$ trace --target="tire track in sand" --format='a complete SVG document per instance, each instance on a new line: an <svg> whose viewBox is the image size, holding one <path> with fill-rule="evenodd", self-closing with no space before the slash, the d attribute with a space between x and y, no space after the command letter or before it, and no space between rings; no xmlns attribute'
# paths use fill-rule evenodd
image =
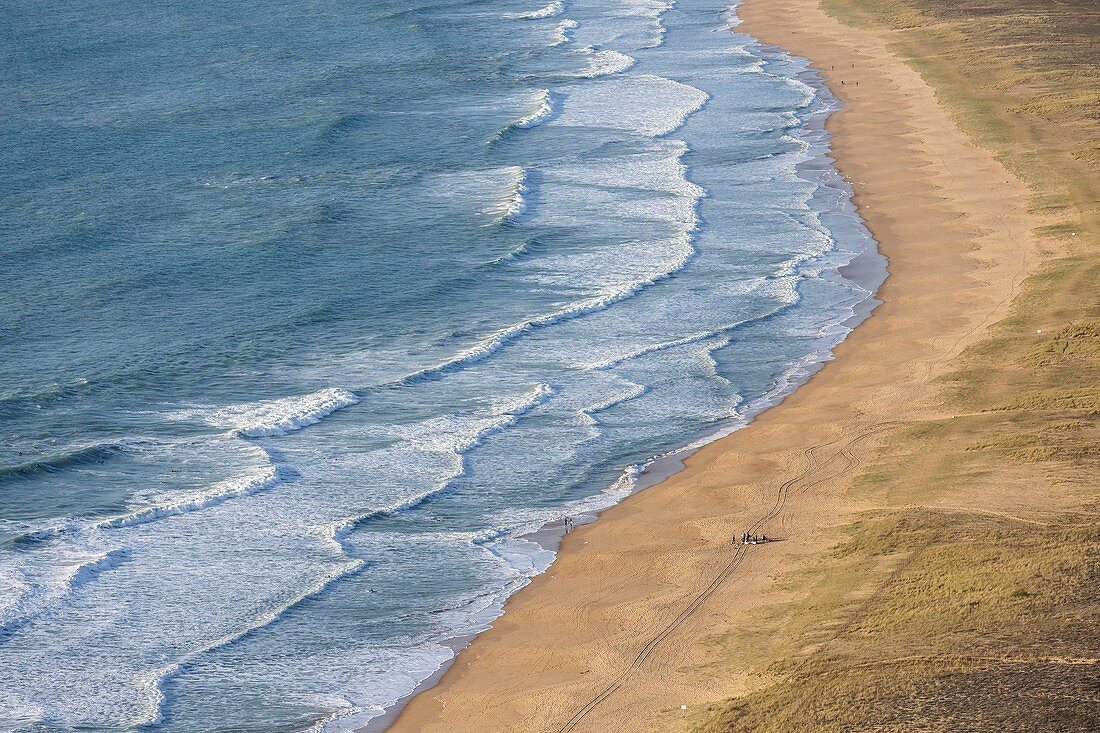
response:
<svg viewBox="0 0 1100 733"><path fill-rule="evenodd" d="M785 481L777 488L775 503L749 526L749 533L754 534L782 513L792 488L803 483L800 493L853 471L861 465L861 461L850 449L871 436L903 423L899 420L877 424L869 430L850 439L823 462L818 458L817 451L836 444L843 439L839 438L809 447L802 452L809 464L803 472ZM582 706L558 729L558 733L570 733L596 708L622 688L629 679L647 660L663 641L691 617L740 566L747 555L747 546L738 544L732 555L711 582L695 596L687 606L668 624L648 640L628 666L601 691ZM829 466L839 457L845 461L840 470L804 483Z"/></svg>

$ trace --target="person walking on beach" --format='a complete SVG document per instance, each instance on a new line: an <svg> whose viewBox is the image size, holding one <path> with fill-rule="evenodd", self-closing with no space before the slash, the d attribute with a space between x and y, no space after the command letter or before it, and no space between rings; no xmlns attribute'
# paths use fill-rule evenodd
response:
<svg viewBox="0 0 1100 733"><path fill-rule="evenodd" d="M565 533L568 534L572 532L573 526L573 521L570 517L566 516L564 519Z"/></svg>

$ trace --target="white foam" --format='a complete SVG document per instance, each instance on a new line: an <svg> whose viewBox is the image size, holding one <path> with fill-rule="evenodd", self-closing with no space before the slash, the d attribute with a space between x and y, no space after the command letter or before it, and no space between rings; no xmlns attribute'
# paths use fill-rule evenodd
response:
<svg viewBox="0 0 1100 733"><path fill-rule="evenodd" d="M524 195L529 193L528 176L527 170L520 166L514 166L503 169L508 180L505 196L488 213L496 214L495 224L508 223L515 224L527 209L527 200Z"/></svg>
<svg viewBox="0 0 1100 733"><path fill-rule="evenodd" d="M689 180L687 167L683 162L683 157L690 150L682 140L663 139L652 143L649 152L617 157L610 166L602 161L595 165L586 163L558 165L545 171L546 179L557 183L568 183L576 187L596 187L616 189L628 188L640 193L653 192L661 196L660 207L653 207L654 198L641 202L650 209L659 208L642 218L649 220L659 220L682 224L690 230L696 225L695 206L706 194L706 190ZM663 194L675 194L675 200ZM622 206L630 205L623 201Z"/></svg>
<svg viewBox="0 0 1100 733"><path fill-rule="evenodd" d="M210 508L232 500L250 496L267 490L278 484L281 479L279 471L273 464L255 468L245 475L224 480L207 490L188 492L179 497L166 502L143 508L124 514L95 522L91 526L97 529L105 529L129 527Z"/></svg>
<svg viewBox="0 0 1100 733"><path fill-rule="evenodd" d="M122 548L103 550L75 548L60 548L57 555L51 555L47 558L33 556L20 558L24 563L19 567L6 563L0 570L0 576L5 593L0 598L0 631L7 631L29 620L62 598L100 574L116 567L127 559L129 552Z"/></svg>
<svg viewBox="0 0 1100 733"><path fill-rule="evenodd" d="M625 353L617 354L616 356L595 362L582 364L582 368L595 370L606 369L617 366L640 357L678 347L697 343L715 335L715 331L706 331L675 339L637 347Z"/></svg>
<svg viewBox="0 0 1100 733"><path fill-rule="evenodd" d="M523 129L534 127L545 122L556 112L558 104L558 97L548 89L544 89L539 91L536 99L537 107L534 111L513 123L513 127Z"/></svg>
<svg viewBox="0 0 1100 733"><path fill-rule="evenodd" d="M545 383L539 383L528 392L498 400L467 415L450 415L434 418L410 425L393 425L387 431L424 450L449 454L457 458L479 444L486 437L514 424L518 418L546 402L553 394L553 389Z"/></svg>
<svg viewBox="0 0 1100 733"><path fill-rule="evenodd" d="M401 381L410 382L435 378L481 361L526 333L606 309L633 296L684 269L695 255L694 234L698 227L697 206L705 191L687 179L687 170L681 159L688 147L681 141L661 141L658 148L660 155L655 160L644 157L622 160L614 167L618 176L626 176L636 183L679 194L670 202L664 202L664 209L673 213L673 221L681 231L670 238L649 243L649 255L645 262L646 271L630 274L614 282L604 283L598 295L570 303L560 309L518 322L499 330L439 364L410 373ZM559 268L572 283L583 282L586 267ZM574 171L577 176L591 176L597 174L590 165ZM593 257L607 261L607 253L593 253ZM655 207L646 203L646 209L652 213ZM667 221L668 214L656 213ZM644 218L645 212L637 212Z"/></svg>
<svg viewBox="0 0 1100 733"><path fill-rule="evenodd" d="M241 628L190 650L172 662L143 676L139 684L144 693L141 698L141 726L154 726L161 722L163 717L163 706L166 699L164 689L165 684L195 660L211 651L228 646L273 623L302 602L317 595L333 583L362 569L366 564L361 560L352 560L318 578L295 594L286 602L256 615Z"/></svg>
<svg viewBox="0 0 1100 733"><path fill-rule="evenodd" d="M635 491L638 478L647 467L661 457L656 458L626 466L614 481L596 494L580 498L557 507L508 509L491 518L493 526L502 528L492 536L480 542L491 551L498 545L514 541L518 537L529 536L553 523L559 523L566 517L574 518L599 512L618 503ZM533 576L545 571L554 557L540 555L535 563L525 558L512 566L518 573L528 573ZM493 552L503 559L510 559L506 553Z"/></svg>
<svg viewBox="0 0 1100 733"><path fill-rule="evenodd" d="M429 419L408 425L392 425L387 427L386 432L418 450L442 454L449 459L450 469L433 485L422 491L407 494L387 505L346 516L326 527L323 534L343 554L349 554L344 540L356 526L367 520L382 516L390 516L417 506L425 501L446 491L454 480L465 474L465 455L488 437L516 424L519 418L547 402L555 392L548 384L540 383L527 392L497 400L466 415L452 415Z"/></svg>
<svg viewBox="0 0 1100 733"><path fill-rule="evenodd" d="M540 421L544 415L538 406L550 401L553 393L549 386L539 383L533 389L440 419L427 420L408 426L407 441L396 441L397 446L375 452L374 472L347 470L354 463L355 441L341 441L340 456L330 456L303 464L303 481L258 501L227 502L220 510L158 525L136 527L149 520L136 515L135 529L124 532L100 532L79 540L120 542L146 538L153 553L135 552L131 563L108 543L69 566L58 589L74 588L73 605L98 588L102 590L101 603L84 611L107 611L101 616L85 616L60 628L40 628L33 624L20 632L36 630L35 634L17 639L19 651L9 645L8 670L28 669L37 676L11 674L0 690L0 708L18 722L40 720L50 724L108 724L128 721L130 717L112 714L135 704L141 691L132 688L132 679L143 671L149 703L142 716L145 720L158 720L166 681L205 652L234 641L279 618L287 608L312 592L318 593L340 578L358 572L362 565L350 556L350 542L345 543L356 522L374 513L350 516L356 508L384 504L386 510L400 510L449 487L448 468L456 475L462 475L464 454L494 431L504 430L519 416L537 409ZM661 160L617 155L598 164L551 171L552 165L540 165L537 181L541 187L545 175L547 196L541 197L528 216L533 220L558 205L553 199L567 189L575 196L613 195L618 187L627 187L638 202L608 211L637 221L670 223L682 233L669 239L662 235L593 254L590 260L556 254L551 246L533 247L535 253L508 271L509 276L529 265L537 276L553 283L549 269L556 268L562 281L604 284L595 296L552 306L552 312L520 317L520 321L487 336L468 350L434 368L412 375L429 377L480 360L511 341L539 328L603 309L671 273L694 255L692 232L695 226L695 205L704 192L688 180L680 158ZM251 648L241 650L243 665L237 657L231 660L216 659L194 671L244 679L248 682L262 680L281 696L277 699L310 711L332 711L314 727L318 730L355 730L354 721L371 719L412 689L452 655L448 648L402 637L392 643L401 650L370 657L355 648L360 639L337 646L328 659L303 657L286 653L286 647L261 647L267 636L257 640L257 648L270 653L258 654ZM545 570L553 554L514 534L523 529L536 529L560 517L596 512L619 501L636 489L638 476L652 461L628 465L618 478L597 495L566 504L504 511L497 529L454 538L456 543L473 542L484 548L514 572L501 574L499 584L469 600L450 609L442 633L453 632L457 635L480 629L499 612L504 598L537 573ZM569 436L583 435L585 431L575 424L577 415L595 422L600 412L639 398L639 402L621 409L631 415L644 406L648 411L650 400L640 401L646 389L640 385L615 382L613 374L570 374L562 371L561 400L554 396L551 407L556 408L567 402L566 419L573 420ZM246 418L239 414L224 417L217 425L241 437L279 435L311 423L305 420L323 417L284 403L281 414ZM672 351L679 345L701 342L691 353L707 351L722 339L706 340L712 333L684 333L714 326L689 319L682 328L668 332L656 328L646 332L646 337L660 342L641 346L650 353L668 349L659 377L683 377L670 371L685 362L683 353ZM842 329L833 326L812 355L780 375L763 399L779 399L821 359ZM249 549L264 550L261 539L286 540L293 550L270 561L271 570L265 574L255 573L255 566L243 570L242 558L258 560L261 554L247 555ZM251 475L262 479L266 470L276 467L263 455L261 464L203 492L190 492L189 497L212 493L215 504L237 494L232 484ZM321 555L328 562L328 552L315 553L318 532L330 530L340 561L315 578L310 574L316 557L305 559L305 555ZM800 255L783 266L775 287L792 287L808 271L806 255ZM485 211L493 197L500 198L500 179L485 177L472 211ZM51 658L77 660L61 667L68 678L37 677L47 664L21 664L24 660L47 661ZM16 595L27 595L38 580L24 574L10 577L0 568L0 587L10 581ZM640 354L636 351L625 352L621 346L638 347L639 339L623 339L605 349L592 349L595 361L607 362L607 352L617 350L628 359ZM354 537L355 549L363 556L386 528L380 524ZM552 345L562 334L556 333L528 341L540 356L559 347L568 350L573 341ZM472 374L462 389L471 385L498 384L493 378L512 366L496 371L494 362L484 373ZM672 111L661 110L657 124L647 121L643 127L612 127L616 129L660 130L675 121ZM636 310L622 307L597 318L642 321ZM565 336L590 337L607 323L576 325L576 332ZM571 381L584 381L583 397L569 401ZM436 385L425 385L454 397L450 390L462 377ZM93 716L74 713L85 699L98 708ZM596 268L595 262L621 252L622 260ZM646 304L645 318L660 308L662 297ZM555 449L565 455L573 446L563 444L545 449L556 459ZM652 373L640 368L629 373L639 380ZM314 670L351 670L346 678L338 675ZM251 445L251 442L218 436L223 442ZM286 453L295 455L295 441L287 440ZM666 395L657 391L652 401L660 406ZM79 622L89 618L102 621L102 627ZM117 620L142 619L129 628ZM29 708L30 702L45 704L47 711ZM111 606L118 599L134 600L130 605ZM547 264L546 271L540 273L533 262ZM606 429L609 434L615 429L609 414ZM306 688L331 690L331 694L314 693ZM431 454L422 465L413 462L427 453ZM102 640L114 642L97 649L94 643ZM618 76L586 84L595 87ZM330 469L331 473L316 481L316 474ZM531 460L543 460L545 455L533 452ZM541 371L544 362L525 361L524 366L538 364ZM171 510L173 498L167 496L163 503ZM67 605L57 617L71 616ZM177 564L177 558L203 561ZM45 543L52 552L62 543ZM637 114L643 116L651 111L642 106ZM554 498L548 495L542 504L553 504ZM16 657L15 652L28 650L26 657ZM800 222L815 230L813 220ZM297 524L286 520L291 516L302 521ZM528 431L516 430L512 435L521 436ZM7 589L1 589L0 596L8 598ZM220 568L221 557L231 558ZM87 670L71 671L80 664ZM207 666L219 669L217 673L210 673ZM553 408L544 413L557 417ZM186 575L193 571L199 582ZM586 214L598 213L595 205ZM590 386L599 381L599 392ZM551 120L543 118L536 124L545 124ZM679 141L661 140L671 146ZM713 314L716 323L724 316ZM93 641L82 648L83 639ZM405 375L411 366L397 372ZM265 612L270 602L276 607ZM537 372L529 381L537 382ZM123 650L113 657L112 650ZM240 609L239 615L227 612Z"/></svg>
<svg viewBox="0 0 1100 733"><path fill-rule="evenodd" d="M32 583L27 579L26 574L22 569L6 562L0 566L0 629L6 628L9 624L24 615L27 604L34 591Z"/></svg>
<svg viewBox="0 0 1100 733"><path fill-rule="evenodd" d="M360 401L359 397L350 391L339 388L326 388L313 393L261 402L248 403L216 408L198 407L180 411L174 415L178 418L197 418L214 427L229 430L239 436L254 438L285 435L317 423L326 416Z"/></svg>
<svg viewBox="0 0 1100 733"><path fill-rule="evenodd" d="M621 16L636 16L646 19L649 24L649 35L643 45L649 48L657 47L662 44L667 31L662 20L664 14L674 7L675 3L670 0L634 0L634 2L620 11Z"/></svg>
<svg viewBox="0 0 1100 733"><path fill-rule="evenodd" d="M630 130L649 136L667 135L682 126L690 115L702 108L710 98L707 93L695 87L652 74L636 74L603 80L598 84L578 84L567 87L568 100L559 114L552 120L552 124Z"/></svg>
<svg viewBox="0 0 1100 733"><path fill-rule="evenodd" d="M550 45L555 46L563 45L572 41L572 33L579 25L576 20L569 19L565 19L560 22L555 31L555 34Z"/></svg>
<svg viewBox="0 0 1100 733"><path fill-rule="evenodd" d="M555 0L540 8L529 12L510 14L508 17L516 19L531 20L545 19L559 15L564 11L564 5L562 0Z"/></svg>
<svg viewBox="0 0 1100 733"><path fill-rule="evenodd" d="M582 49L588 56L588 63L587 67L575 75L579 78L591 79L620 73L632 67L636 62L636 58L614 50L606 49L601 50L590 46Z"/></svg>
<svg viewBox="0 0 1100 733"><path fill-rule="evenodd" d="M630 298L647 288L669 277L685 268L695 254L691 231L687 231L671 241L670 257L660 264L657 272L628 281L607 286L601 294L574 302L558 310L513 324L483 339L454 357L434 366L409 374L404 381L409 382L434 378L478 362L490 356L509 343L526 333L558 323L603 310L615 304Z"/></svg>
<svg viewBox="0 0 1100 733"><path fill-rule="evenodd" d="M14 692L0 687L0 709L4 712L6 731L21 731L42 730L47 729L45 725L47 713L43 706Z"/></svg>
<svg viewBox="0 0 1100 733"><path fill-rule="evenodd" d="M420 682L430 677L454 657L453 648L430 640L399 650L369 648L364 659L356 659L343 652L339 658L319 660L313 669L330 673L339 670L349 670L348 676L337 673L338 679L332 680L326 689L333 689L342 683L343 689L352 691L341 695L326 694L312 699L310 708L334 710L310 727L305 733L356 733L372 720L384 714L386 710L413 691Z"/></svg>
<svg viewBox="0 0 1100 733"><path fill-rule="evenodd" d="M601 400L580 410L579 415L582 422L592 427L599 425L597 415L614 407L641 397L649 392L649 388L644 385L628 382L621 391L615 392Z"/></svg>
<svg viewBox="0 0 1100 733"><path fill-rule="evenodd" d="M624 390L613 394L603 400L583 409L582 412L586 415L591 416L644 395L649 391L647 387L641 384L629 383Z"/></svg>
<svg viewBox="0 0 1100 733"><path fill-rule="evenodd" d="M529 391L509 398L499 399L493 402L491 409L494 414L506 414L512 417L518 417L529 412L540 405L545 403L555 392L549 384L539 383Z"/></svg>
<svg viewBox="0 0 1100 733"><path fill-rule="evenodd" d="M742 284L742 294L753 292L764 294L778 301L778 305L772 309L754 316L724 324L717 327L678 338L633 347L602 359L574 364L578 368L589 370L604 370L613 368L642 357L706 341L710 339L716 339L715 343L707 348L708 353L728 344L731 333L742 327L773 317L799 301L797 286L798 277L794 275L774 278L768 277L757 278ZM712 376L717 379L723 379L717 374L716 366L711 362L715 370Z"/></svg>
<svg viewBox="0 0 1100 733"><path fill-rule="evenodd" d="M556 554L542 547L536 543L519 537L507 536L485 546L488 550L501 559L518 574L527 577L532 577L545 571L550 566Z"/></svg>
<svg viewBox="0 0 1100 733"><path fill-rule="evenodd" d="M36 540L41 540L84 532L130 527L213 507L234 499L241 498L265 491L278 484L282 479L282 475L267 450L260 446L240 441L236 446L254 459L252 464L245 472L217 482L208 488L153 495L148 505L139 507L127 512L97 519L65 518L30 531L27 536Z"/></svg>

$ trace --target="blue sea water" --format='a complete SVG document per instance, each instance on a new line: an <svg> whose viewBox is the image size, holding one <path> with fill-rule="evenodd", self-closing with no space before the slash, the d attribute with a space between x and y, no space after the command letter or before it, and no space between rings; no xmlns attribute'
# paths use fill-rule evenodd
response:
<svg viewBox="0 0 1100 733"><path fill-rule="evenodd" d="M876 285L843 276L853 259L882 265L828 156L822 121L835 104L804 63L740 35L729 0L329 0L214 3L13 0L1 10L0 159L0 731L353 731L405 696L453 656L451 640L480 631L554 554L529 536L543 525L602 509L628 494L651 459L730 431L801 383L851 328Z"/></svg>

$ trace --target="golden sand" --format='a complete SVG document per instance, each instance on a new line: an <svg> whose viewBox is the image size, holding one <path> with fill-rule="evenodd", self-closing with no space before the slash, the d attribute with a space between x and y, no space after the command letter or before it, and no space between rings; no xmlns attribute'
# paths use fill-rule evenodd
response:
<svg viewBox="0 0 1100 733"><path fill-rule="evenodd" d="M681 472L623 502L565 538L554 566L508 602L504 616L460 654L438 685L412 699L391 728L397 732L847 730L877 719L888 730L935 728L912 722L950 719L951 690L936 686L948 703L897 722L874 700L893 700L900 711L928 679L999 680L1002 667L1027 672L1020 685L1058 670L1095 669L1095 650L1056 641L1096 609L1074 574L1094 572L1079 550L1095 542L1095 460L1096 395L1088 391L1099 330L1078 318L1093 305L1051 306L1051 282L1025 285L1025 279L1065 249L1066 208L1035 213L1028 187L959 128L927 82L886 44L898 40L879 25L852 27L821 11L816 0L749 0L741 12L748 33L812 59L845 107L828 120L838 166L853 184L859 209L888 259L890 275L879 295L884 304L837 349L835 358L805 386L742 430L697 452ZM744 548L730 541L751 525L783 541ZM1059 271L1086 290L1094 287L1080 258ZM1016 643L1015 627L1055 640L1039 649ZM968 731L993 718L978 716L957 715ZM1022 317L1019 304L1029 296L1034 307ZM1045 226L1061 238L1037 238Z"/></svg>

